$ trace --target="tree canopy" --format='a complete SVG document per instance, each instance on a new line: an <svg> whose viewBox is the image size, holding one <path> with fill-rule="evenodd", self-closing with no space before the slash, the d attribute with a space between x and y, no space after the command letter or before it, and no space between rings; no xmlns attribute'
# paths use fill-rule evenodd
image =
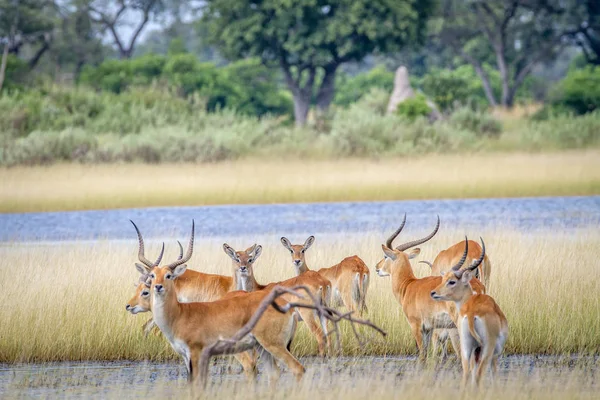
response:
<svg viewBox="0 0 600 400"><path fill-rule="evenodd" d="M226 58L235 59L257 56L267 65L280 67L283 72L287 86L293 95L296 123L303 126L314 94L317 109L326 110L334 97L336 71L341 64L352 61L360 61L367 55L377 51L384 52L396 51L409 44L417 43L422 39L426 21L433 7L432 1L388 0L338 0L332 1L308 0L243 1L235 0L207 0L203 16L209 24L210 37Z"/></svg>

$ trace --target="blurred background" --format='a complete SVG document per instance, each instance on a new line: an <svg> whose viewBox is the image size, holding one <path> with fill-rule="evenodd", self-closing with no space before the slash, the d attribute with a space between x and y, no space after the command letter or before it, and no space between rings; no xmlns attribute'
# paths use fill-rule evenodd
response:
<svg viewBox="0 0 600 400"><path fill-rule="evenodd" d="M3 49L0 76L0 164L5 166L50 164L58 162L109 163L211 162L260 156L326 159L344 157L378 157L478 150L537 151L598 146L600 90L600 5L594 0L461 1L457 0L336 1L39 0L0 0L0 45ZM399 66L407 68L398 73L394 90L394 74Z"/></svg>

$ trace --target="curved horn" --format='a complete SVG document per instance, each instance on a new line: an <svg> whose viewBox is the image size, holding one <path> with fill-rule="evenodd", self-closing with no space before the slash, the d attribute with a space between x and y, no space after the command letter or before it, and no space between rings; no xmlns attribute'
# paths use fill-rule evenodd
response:
<svg viewBox="0 0 600 400"><path fill-rule="evenodd" d="M432 238L436 234L439 229L440 225L440 219L438 214L437 218L437 222L436 226L431 234L430 234L424 238L406 243L395 248L399 251L404 251L410 248L421 244L424 243Z"/></svg>
<svg viewBox="0 0 600 400"><path fill-rule="evenodd" d="M178 266L184 264L189 261L192 255L193 251L194 237L195 226L195 222L193 219L192 224L192 228L191 235L188 247L188 250L185 256L166 266L172 270L173 270Z"/></svg>
<svg viewBox="0 0 600 400"><path fill-rule="evenodd" d="M459 261L451 268L454 272L455 271L461 270L460 269L464 263L467 257L468 251L468 240L466 235L465 237L465 249L463 255Z"/></svg>
<svg viewBox="0 0 600 400"><path fill-rule="evenodd" d="M131 219L130 221L133 225L137 233L139 246L138 258L140 262L141 262L145 265L150 268L154 268L154 263L153 263L147 259L144 255L144 243L143 238L140 232L140 231L136 225Z"/></svg>
<svg viewBox="0 0 600 400"><path fill-rule="evenodd" d="M406 214L405 212L403 220L399 228L388 238L386 242L386 246L390 249L392 249L393 243L393 242L402 230L404 228L406 221Z"/></svg>
<svg viewBox="0 0 600 400"><path fill-rule="evenodd" d="M473 270L477 268L481 264L484 259L485 255L485 244L482 238L480 236L480 240L482 245L482 251L480 256L479 259L475 260L469 267L466 267L470 270Z"/></svg>
<svg viewBox="0 0 600 400"><path fill-rule="evenodd" d="M427 264L431 269L433 268L433 264L432 263L428 261L422 260L423 261L419 261L419 263Z"/></svg>
<svg viewBox="0 0 600 400"><path fill-rule="evenodd" d="M152 266L152 268L157 267L160 263L164 254L165 245L163 241L161 251L157 259Z"/></svg>
<svg viewBox="0 0 600 400"><path fill-rule="evenodd" d="M178 239L177 242L179 246L180 252L179 256L177 260L181 260L183 258L184 254L184 250L182 245L180 241Z"/></svg>

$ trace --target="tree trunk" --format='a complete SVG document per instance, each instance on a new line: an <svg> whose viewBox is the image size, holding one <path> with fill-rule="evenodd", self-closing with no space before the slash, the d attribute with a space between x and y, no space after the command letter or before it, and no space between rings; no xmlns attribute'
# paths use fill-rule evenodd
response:
<svg viewBox="0 0 600 400"><path fill-rule="evenodd" d="M8 55L8 43L4 46L0 67L0 93L2 90L5 77L6 68Z"/></svg>
<svg viewBox="0 0 600 400"><path fill-rule="evenodd" d="M474 66L476 72L482 81L484 92L488 101L492 107L497 107L497 102L495 98L491 84L484 70L479 66Z"/></svg>
<svg viewBox="0 0 600 400"><path fill-rule="evenodd" d="M302 127L306 124L309 108L310 110L310 99L311 101L310 91L308 94L303 90L293 91L295 125L298 127Z"/></svg>
<svg viewBox="0 0 600 400"><path fill-rule="evenodd" d="M325 113L328 109L334 97L335 93L335 82L336 72L339 65L333 65L325 68L325 74L321 83L319 90L317 94L316 103L317 110L321 113Z"/></svg>

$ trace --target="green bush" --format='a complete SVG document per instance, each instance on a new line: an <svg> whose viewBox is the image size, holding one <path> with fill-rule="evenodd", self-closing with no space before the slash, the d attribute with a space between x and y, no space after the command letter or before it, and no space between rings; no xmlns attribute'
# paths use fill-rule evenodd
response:
<svg viewBox="0 0 600 400"><path fill-rule="evenodd" d="M600 145L600 110L580 116L562 115L550 116L547 120L541 121L532 121L520 127L517 136L525 147L538 150L544 148L567 149L583 148Z"/></svg>
<svg viewBox="0 0 600 400"><path fill-rule="evenodd" d="M397 111L396 110L397 115L405 117L412 121L419 117L427 117L431 113L432 109L427 103L426 97L421 94L417 94L416 96L407 99L398 104Z"/></svg>
<svg viewBox="0 0 600 400"><path fill-rule="evenodd" d="M5 77L3 85L3 90L9 90L22 88L25 84L27 75L29 68L26 62L13 55L8 55L5 73Z"/></svg>
<svg viewBox="0 0 600 400"><path fill-rule="evenodd" d="M553 88L550 97L552 106L560 110L569 110L579 115L591 112L600 108L600 66L589 66L585 68L570 70L566 77Z"/></svg>
<svg viewBox="0 0 600 400"><path fill-rule="evenodd" d="M493 116L486 112L480 111L476 111L466 107L463 107L453 112L450 116L449 120L452 125L460 129L471 131L480 136L498 137L502 131L502 125L500 121L496 120Z"/></svg>
<svg viewBox="0 0 600 400"><path fill-rule="evenodd" d="M386 70L384 66L378 66L365 73L357 74L356 76L350 77L343 73L338 73L336 80L336 91L334 99L334 104L342 106L347 106L356 102L372 90L378 88L390 93L393 91L394 73Z"/></svg>

